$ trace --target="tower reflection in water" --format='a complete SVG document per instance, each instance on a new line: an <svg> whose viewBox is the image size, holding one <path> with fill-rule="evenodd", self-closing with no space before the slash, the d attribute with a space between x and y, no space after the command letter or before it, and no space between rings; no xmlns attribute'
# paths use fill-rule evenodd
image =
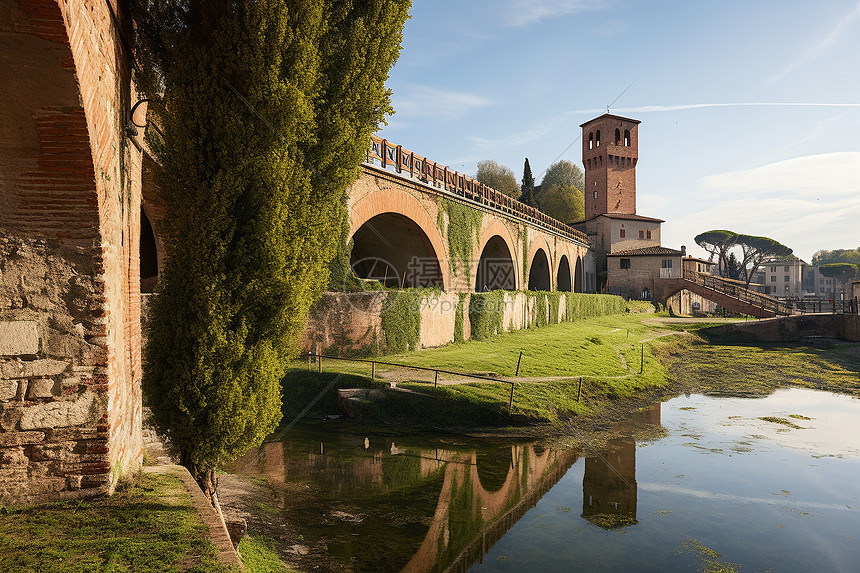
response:
<svg viewBox="0 0 860 573"><path fill-rule="evenodd" d="M284 523L301 524L304 542L312 554L324 547L330 566L321 569L339 570L345 563L354 571L400 571L407 572L464 571L470 568L563 478L582 455L586 456L581 517L600 527L613 528L636 524L637 496L635 468L635 438L660 423L660 405L612 428L612 437L599 449L548 448L530 442L462 441L429 436L368 434L325 430L312 426L294 431L282 442L265 444L236 462L232 471L265 479L280 499ZM295 503L299 483L302 501ZM288 546L296 541L284 539Z"/></svg>
<svg viewBox="0 0 860 573"><path fill-rule="evenodd" d="M592 451L592 455L586 457L583 483L582 518L604 529L614 529L637 524L636 442L632 435L649 426L659 427L661 423L660 414L660 403L648 409L637 413L629 420L615 426L613 430L623 435L609 440L605 447Z"/></svg>

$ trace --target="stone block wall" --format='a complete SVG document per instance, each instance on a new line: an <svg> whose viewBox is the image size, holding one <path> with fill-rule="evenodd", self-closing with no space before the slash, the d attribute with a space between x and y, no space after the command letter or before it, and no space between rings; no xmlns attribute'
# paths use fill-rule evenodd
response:
<svg viewBox="0 0 860 573"><path fill-rule="evenodd" d="M140 137L127 132L129 107L138 99L131 82L130 53L121 35L129 33L129 22L119 0L0 0L0 65L9 81L0 81L0 123L5 129L0 145L0 499L0 505L18 505L109 492L123 473L136 469L141 463L140 331L139 327Z"/></svg>

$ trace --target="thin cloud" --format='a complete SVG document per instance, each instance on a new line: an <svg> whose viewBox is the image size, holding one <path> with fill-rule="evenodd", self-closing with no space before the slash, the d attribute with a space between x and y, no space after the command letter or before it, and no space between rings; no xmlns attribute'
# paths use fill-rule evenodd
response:
<svg viewBox="0 0 860 573"><path fill-rule="evenodd" d="M622 108L615 109L614 112L623 113L637 113L681 111L694 109L740 107L815 107L838 108L860 108L860 103L807 102L729 102L727 103L707 103L664 105L656 105ZM583 114L605 113L606 109L587 109L585 110L578 110L574 113Z"/></svg>
<svg viewBox="0 0 860 573"><path fill-rule="evenodd" d="M766 84L772 84L790 73L801 66L817 59L824 55L833 48L851 26L860 14L860 3L858 3L853 10L846 16L840 19L830 33L804 53L801 57L791 63L779 73L769 79Z"/></svg>
<svg viewBox="0 0 860 573"><path fill-rule="evenodd" d="M523 27L550 18L572 15L579 12L595 10L603 7L603 2L593 0L589 1L583 0L516 0L509 5L506 11L504 20L507 25L513 27Z"/></svg>
<svg viewBox="0 0 860 573"><path fill-rule="evenodd" d="M856 223L860 218L860 152L842 152L799 157L752 168L703 177L688 191L704 207L679 218L669 217L664 234L664 244L691 244L692 237L710 228L727 228L750 234L770 236L793 248L797 255L808 261L814 252L822 248L853 248L857 242Z"/></svg>
<svg viewBox="0 0 860 573"><path fill-rule="evenodd" d="M477 110L492 104L492 100L471 93L448 90L419 85L413 85L396 92L392 100L396 112L389 124L393 127L408 127L414 120L428 118L438 123L446 123L456 120Z"/></svg>

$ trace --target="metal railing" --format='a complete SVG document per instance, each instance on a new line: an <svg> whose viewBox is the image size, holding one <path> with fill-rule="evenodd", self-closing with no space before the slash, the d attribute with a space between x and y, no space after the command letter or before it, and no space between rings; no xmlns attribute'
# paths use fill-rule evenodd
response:
<svg viewBox="0 0 860 573"><path fill-rule="evenodd" d="M373 165L373 161L379 161L384 169L392 165L398 173L408 173L410 177L418 177L423 183L444 191L441 195L449 194L460 198L466 202L482 206L517 218L534 225L548 229L557 234L576 241L587 244L587 237L584 233L545 214L533 207L524 204L472 178L425 158L375 135L371 135L371 144L367 154L367 163Z"/></svg>
<svg viewBox="0 0 860 573"><path fill-rule="evenodd" d="M311 359L316 359L318 372L323 372L323 359L329 360L353 362L365 363L371 365L371 380L374 380L376 376L376 366L381 365L414 370L419 371L434 372L434 388L438 386L439 378L439 373L497 383L505 383L511 385L508 409L509 416L511 414L514 394L514 389L515 383L511 381L485 376L434 368L424 367L406 364L393 363L376 360L355 358L338 357L329 355L325 355L307 352L300 355L308 359L308 369L312 370L312 364Z"/></svg>
<svg viewBox="0 0 860 573"><path fill-rule="evenodd" d="M708 289L731 297L737 300L776 314L789 315L793 313L791 308L768 296L752 291L729 280L721 277L701 273L685 268L683 275L684 280L689 281Z"/></svg>

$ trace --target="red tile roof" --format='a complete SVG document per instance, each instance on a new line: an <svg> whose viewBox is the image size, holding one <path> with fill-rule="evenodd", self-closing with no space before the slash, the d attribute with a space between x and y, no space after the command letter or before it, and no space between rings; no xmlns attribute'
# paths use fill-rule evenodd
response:
<svg viewBox="0 0 860 573"><path fill-rule="evenodd" d="M607 256L626 256L624 257L633 256L682 256L682 251L660 246L652 246L643 248L616 252L607 254Z"/></svg>
<svg viewBox="0 0 860 573"><path fill-rule="evenodd" d="M643 216L642 215L621 213L604 213L591 218L587 221L596 220L599 217L606 217L612 219L617 219L630 220L654 222L661 223L665 221L661 219Z"/></svg>

